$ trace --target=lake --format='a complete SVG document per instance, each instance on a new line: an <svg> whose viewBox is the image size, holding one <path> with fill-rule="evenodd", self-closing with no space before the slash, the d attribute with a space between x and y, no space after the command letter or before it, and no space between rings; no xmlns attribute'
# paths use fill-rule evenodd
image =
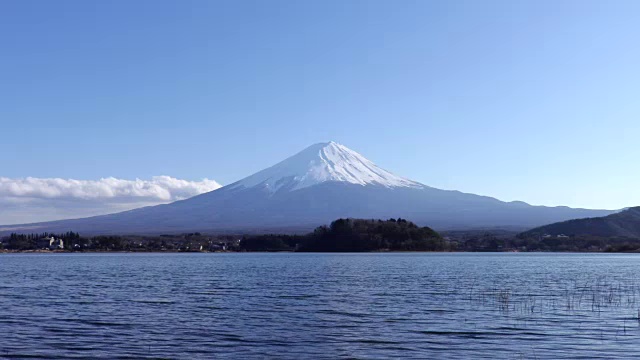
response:
<svg viewBox="0 0 640 360"><path fill-rule="evenodd" d="M385 358L490 359L631 358L640 356L640 254L405 253L325 254L280 253L140 254L0 254L0 357L13 358L279 358Z"/></svg>

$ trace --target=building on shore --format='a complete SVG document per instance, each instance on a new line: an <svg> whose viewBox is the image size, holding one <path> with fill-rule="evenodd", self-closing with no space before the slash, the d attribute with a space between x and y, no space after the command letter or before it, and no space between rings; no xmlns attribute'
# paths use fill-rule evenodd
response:
<svg viewBox="0 0 640 360"><path fill-rule="evenodd" d="M46 237L39 240L38 239L37 245L39 249L60 250L64 249L64 243L62 239L56 239L56 238L52 236L50 237Z"/></svg>

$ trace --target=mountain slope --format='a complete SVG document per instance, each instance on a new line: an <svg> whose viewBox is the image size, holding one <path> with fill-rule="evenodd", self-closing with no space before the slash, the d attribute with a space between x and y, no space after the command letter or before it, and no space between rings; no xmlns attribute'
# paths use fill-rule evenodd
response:
<svg viewBox="0 0 640 360"><path fill-rule="evenodd" d="M307 230L341 217L372 218L400 217L409 219L419 224L441 229L492 227L516 227L522 229L575 218L607 215L613 211L531 206L521 202L506 203L493 198L432 188L386 171L356 152L336 143L330 142L314 145L291 157L269 168L217 190L170 204L143 208L115 214L82 219L67 220L44 223L0 227L0 233L14 231L77 231L83 233L156 233L202 231L267 231L271 229L292 229Z"/></svg>
<svg viewBox="0 0 640 360"><path fill-rule="evenodd" d="M523 237L549 235L555 236L559 235L582 236L615 237L621 237L640 238L640 207L634 207L621 212L602 217L577 219L552 224L536 228L523 233Z"/></svg>

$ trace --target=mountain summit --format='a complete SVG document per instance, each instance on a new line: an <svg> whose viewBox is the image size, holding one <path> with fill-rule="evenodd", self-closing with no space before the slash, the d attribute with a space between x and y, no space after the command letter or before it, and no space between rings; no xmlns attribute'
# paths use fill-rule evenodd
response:
<svg viewBox="0 0 640 360"><path fill-rule="evenodd" d="M85 234L213 232L255 232L292 230L305 231L338 218L381 218L400 217L410 219L418 224L440 229L504 227L528 228L570 219L608 215L614 211L533 206L520 202L503 202L490 197L437 189L393 174L381 168L355 151L334 142L313 145L275 165L225 187L184 200L165 205L152 206L119 213L88 218L22 225L0 226L0 232L58 232L71 230Z"/></svg>
<svg viewBox="0 0 640 360"><path fill-rule="evenodd" d="M425 185L395 175L379 167L360 154L343 145L333 142L320 143L313 145L275 165L231 185L234 188L249 188L260 186L271 192L282 190L294 191L327 182L343 182L360 185L377 185L389 188L400 187L421 188Z"/></svg>

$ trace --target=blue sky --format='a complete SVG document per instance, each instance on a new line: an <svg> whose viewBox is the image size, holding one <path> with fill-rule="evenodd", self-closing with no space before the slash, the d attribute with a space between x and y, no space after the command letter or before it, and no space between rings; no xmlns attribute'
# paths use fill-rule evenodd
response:
<svg viewBox="0 0 640 360"><path fill-rule="evenodd" d="M0 178L19 179L27 177L95 180L108 177L133 180L162 175L194 181L208 178L225 185L270 165L314 143L333 140L354 149L386 169L429 185L538 204L606 208L640 205L639 180L640 88L639 1L219 1L0 1L0 169Z"/></svg>

